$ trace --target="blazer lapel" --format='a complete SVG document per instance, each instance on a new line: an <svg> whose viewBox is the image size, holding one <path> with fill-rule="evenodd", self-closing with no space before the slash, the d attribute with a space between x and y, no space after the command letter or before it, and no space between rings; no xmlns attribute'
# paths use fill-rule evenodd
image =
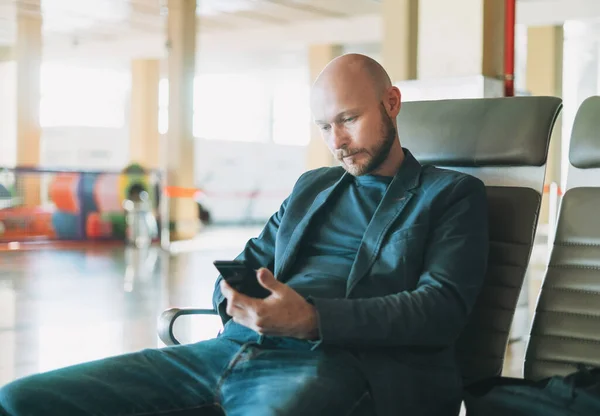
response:
<svg viewBox="0 0 600 416"><path fill-rule="evenodd" d="M404 148L405 154L405 159L396 175L393 179L367 227L360 245L347 282L347 293L351 292L354 287L368 272L375 260L381 248L383 240L393 223L401 214L413 195L413 189L417 187L421 171L421 166L408 150Z"/></svg>
<svg viewBox="0 0 600 416"><path fill-rule="evenodd" d="M275 276L280 280L284 281L287 279L285 274L295 259L301 240L304 235L306 230L315 214L322 208L332 195L333 193L347 177L348 173L344 173L334 184L318 193L310 207L302 219L295 227L281 261L280 263L280 267L275 269Z"/></svg>

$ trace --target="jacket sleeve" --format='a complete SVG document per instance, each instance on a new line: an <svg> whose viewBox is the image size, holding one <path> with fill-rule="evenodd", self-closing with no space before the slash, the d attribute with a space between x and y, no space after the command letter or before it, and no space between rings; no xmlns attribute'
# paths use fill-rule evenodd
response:
<svg viewBox="0 0 600 416"><path fill-rule="evenodd" d="M445 346L453 343L465 325L482 286L486 272L489 240L486 190L482 182L472 176L465 176L458 181L447 195L437 217L433 221L423 261L423 270L415 289L379 297L360 299L311 299L318 312L320 340L323 344L350 346Z"/></svg>
<svg viewBox="0 0 600 416"><path fill-rule="evenodd" d="M256 268L265 267L273 271L275 256L275 244L278 229L289 199L289 196L282 204L277 212L272 215L258 237L250 239L246 244L243 250L235 259L238 260L245 260L251 265ZM224 323L231 318L225 312L226 306L226 301L220 290L220 282L223 276L218 276L215 285L212 300L214 309L218 312Z"/></svg>

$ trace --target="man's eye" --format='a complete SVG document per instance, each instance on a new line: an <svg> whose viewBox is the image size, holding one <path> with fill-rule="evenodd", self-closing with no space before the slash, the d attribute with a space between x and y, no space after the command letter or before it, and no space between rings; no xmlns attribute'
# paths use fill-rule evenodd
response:
<svg viewBox="0 0 600 416"><path fill-rule="evenodd" d="M346 123L355 121L357 117L355 116L351 117L349 117L343 120L345 124Z"/></svg>
<svg viewBox="0 0 600 416"><path fill-rule="evenodd" d="M320 126L321 130L326 131L330 130L330 126L328 125L322 125Z"/></svg>

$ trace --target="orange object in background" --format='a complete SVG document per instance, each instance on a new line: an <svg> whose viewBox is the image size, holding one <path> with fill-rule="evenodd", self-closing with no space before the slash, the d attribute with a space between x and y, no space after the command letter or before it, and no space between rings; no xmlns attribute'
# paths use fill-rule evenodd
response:
<svg viewBox="0 0 600 416"><path fill-rule="evenodd" d="M193 188L187 188L172 186L168 186L164 188L164 190L166 195L171 198L191 198L193 199L197 197L197 195L202 193L201 189Z"/></svg>
<svg viewBox="0 0 600 416"><path fill-rule="evenodd" d="M102 218L101 214L96 212L88 215L86 223L86 237L92 239L103 238L110 237L112 233L112 223Z"/></svg>
<svg viewBox="0 0 600 416"><path fill-rule="evenodd" d="M54 230L52 224L52 212L38 212L31 218L30 227L33 233L37 235L54 237Z"/></svg>
<svg viewBox="0 0 600 416"><path fill-rule="evenodd" d="M52 212L47 211L40 208L18 207L0 210L0 241L5 241L26 240L44 238L54 238L55 234L52 224Z"/></svg>
<svg viewBox="0 0 600 416"><path fill-rule="evenodd" d="M58 210L67 213L77 214L80 211L78 193L78 188L80 180L80 174L64 173L56 175L50 185L49 192L50 198Z"/></svg>

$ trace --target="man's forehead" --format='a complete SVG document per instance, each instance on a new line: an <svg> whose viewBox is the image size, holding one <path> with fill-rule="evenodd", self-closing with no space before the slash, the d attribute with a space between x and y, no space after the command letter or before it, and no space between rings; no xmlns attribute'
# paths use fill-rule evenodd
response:
<svg viewBox="0 0 600 416"><path fill-rule="evenodd" d="M321 86L315 86L311 92L311 109L316 119L326 119L334 117L340 113L346 111L359 108L367 104L375 98L373 92L366 89L362 86L358 85L341 88L335 85L325 85Z"/></svg>

